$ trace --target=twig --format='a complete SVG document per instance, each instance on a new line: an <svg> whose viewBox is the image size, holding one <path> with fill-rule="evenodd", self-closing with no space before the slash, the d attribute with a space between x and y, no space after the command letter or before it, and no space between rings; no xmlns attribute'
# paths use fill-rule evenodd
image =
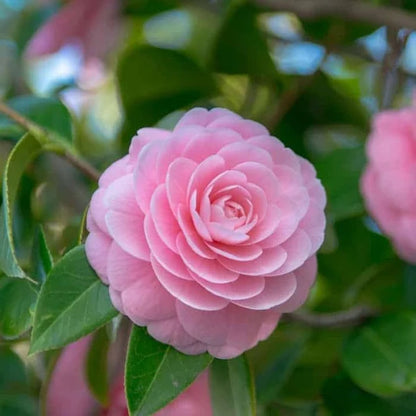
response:
<svg viewBox="0 0 416 416"><path fill-rule="evenodd" d="M292 12L305 19L317 19L323 17L337 17L345 20L368 23L378 26L388 26L396 29L405 28L416 30L416 14L404 11L394 7L382 6L377 6L360 1L322 0L255 0L256 4L270 10Z"/></svg>
<svg viewBox="0 0 416 416"><path fill-rule="evenodd" d="M283 315L288 320L302 323L312 327L321 328L338 328L350 326L354 326L360 324L369 318L377 316L377 312L373 309L366 306L358 306L347 310L338 312L330 313L295 312Z"/></svg>
<svg viewBox="0 0 416 416"><path fill-rule="evenodd" d="M80 158L67 150L62 154L57 153L65 159L80 171L86 176L92 180L97 182L100 176L100 172L96 169L93 166L83 159Z"/></svg>
<svg viewBox="0 0 416 416"><path fill-rule="evenodd" d="M0 111L26 130L32 133L40 140L46 144L45 148L53 151L57 154L62 157L92 180L97 182L101 173L85 160L82 159L78 156L69 151L69 150L55 144L48 145L48 132L22 115L11 108L5 103L0 101Z"/></svg>
<svg viewBox="0 0 416 416"><path fill-rule="evenodd" d="M4 114L26 130L31 131L35 126L36 125L11 108L4 103L0 101L0 112Z"/></svg>

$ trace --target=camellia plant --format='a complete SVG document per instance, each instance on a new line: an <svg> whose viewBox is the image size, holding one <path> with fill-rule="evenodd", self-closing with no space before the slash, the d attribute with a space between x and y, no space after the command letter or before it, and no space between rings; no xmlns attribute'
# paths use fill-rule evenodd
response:
<svg viewBox="0 0 416 416"><path fill-rule="evenodd" d="M416 237L416 108L411 104L416 64L414 53L416 8L412 1L397 2L354 0L254 0L250 1L108 0L0 0L0 161L2 176L0 223L0 416L281 416L416 416Z"/></svg>

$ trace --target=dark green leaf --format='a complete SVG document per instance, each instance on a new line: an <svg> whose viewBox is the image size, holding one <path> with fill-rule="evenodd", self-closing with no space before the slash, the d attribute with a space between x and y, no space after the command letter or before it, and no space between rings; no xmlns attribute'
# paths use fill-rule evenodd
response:
<svg viewBox="0 0 416 416"><path fill-rule="evenodd" d="M216 88L212 76L185 55L176 51L146 46L141 46L127 51L120 59L117 73L120 89L121 98L125 112L125 122L123 135L124 145L128 144L138 128L152 125L166 115L173 111L189 105L202 98L212 95Z"/></svg>
<svg viewBox="0 0 416 416"><path fill-rule="evenodd" d="M30 328L32 321L34 307L37 297L37 293L34 285L25 279L5 278L0 280L0 333L3 337L8 339L17 337Z"/></svg>
<svg viewBox="0 0 416 416"><path fill-rule="evenodd" d="M105 406L108 404L108 385L107 362L107 357L109 345L109 338L105 327L103 327L94 334L87 356L86 365L86 377L88 384L90 390L98 401Z"/></svg>
<svg viewBox="0 0 416 416"><path fill-rule="evenodd" d="M27 394L29 392L28 379L26 374L26 370L23 363L15 353L9 349L4 347L0 347L0 416L33 416L37 414L37 405L34 399Z"/></svg>
<svg viewBox="0 0 416 416"><path fill-rule="evenodd" d="M256 379L256 384L257 396L259 403L265 403L272 400L276 397L290 372L299 358L303 350L304 344L304 340L295 342L277 356L275 361L261 374Z"/></svg>
<svg viewBox="0 0 416 416"><path fill-rule="evenodd" d="M33 353L61 347L82 337L104 324L118 314L112 305L107 288L97 276L88 263L83 246L78 246L66 254L55 266L51 271L42 287L36 309L32 335L30 352Z"/></svg>
<svg viewBox="0 0 416 416"><path fill-rule="evenodd" d="M33 122L49 131L62 140L68 142L72 142L72 134L71 117L69 112L62 102L54 98L46 98L31 96L20 96L12 99L7 103L10 107ZM5 116L0 115L0 136L17 137L24 133L23 129Z"/></svg>
<svg viewBox="0 0 416 416"><path fill-rule="evenodd" d="M254 386L252 377L246 357L242 355L231 360L214 360L211 366L210 373L210 382L211 398L214 416L251 416L255 415L256 404Z"/></svg>
<svg viewBox="0 0 416 416"><path fill-rule="evenodd" d="M31 274L39 283L43 283L45 280L47 275L51 269L53 265L53 260L47 244L45 236L43 230L41 226L37 226L35 230L34 240L33 242L31 259L32 267L32 272Z"/></svg>
<svg viewBox="0 0 416 416"><path fill-rule="evenodd" d="M392 396L407 392L416 391L416 357L414 350L416 343L416 313L408 312L379 318L373 322L358 329L350 336L345 345L342 357L343 366L353 380L362 388L371 393L382 396Z"/></svg>
<svg viewBox="0 0 416 416"><path fill-rule="evenodd" d="M232 74L248 74L257 79L277 79L277 72L269 51L267 43L265 38L259 29L256 22L257 12L253 6L249 5L243 5L232 9L219 32L213 50L211 65L215 71Z"/></svg>
<svg viewBox="0 0 416 416"><path fill-rule="evenodd" d="M365 156L363 147L358 147L349 149L338 149L316 161L315 167L325 189L327 194L328 202L328 211L335 220L343 219L358 214L363 213L364 209L359 188L359 182L365 163Z"/></svg>
<svg viewBox="0 0 416 416"><path fill-rule="evenodd" d="M26 277L25 273L18 264L14 247L12 227L12 212L15 199L20 180L24 170L34 157L38 155L42 147L40 143L30 134L26 134L17 144L9 155L4 172L2 193L3 197L3 205L0 214L0 268L6 275L16 277Z"/></svg>
<svg viewBox="0 0 416 416"><path fill-rule="evenodd" d="M126 0L124 3L124 13L131 15L144 15L146 16L156 14L174 8L178 6L177 1L173 0Z"/></svg>
<svg viewBox="0 0 416 416"><path fill-rule="evenodd" d="M195 379L212 361L212 357L208 354L196 355L184 355L170 346L158 342L148 335L146 329L135 326L132 331L129 343L125 374L126 395L130 414L136 416L148 416L165 406L191 384Z"/></svg>
<svg viewBox="0 0 416 416"><path fill-rule="evenodd" d="M322 395L326 406L332 416L412 416L416 414L416 394L409 394L392 399L386 400L368 393L362 390L351 382L351 380L343 374L340 374L327 380L323 387Z"/></svg>

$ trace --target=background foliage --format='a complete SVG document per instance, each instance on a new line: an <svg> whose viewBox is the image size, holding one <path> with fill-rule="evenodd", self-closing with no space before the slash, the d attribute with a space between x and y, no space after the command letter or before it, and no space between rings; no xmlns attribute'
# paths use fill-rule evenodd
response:
<svg viewBox="0 0 416 416"><path fill-rule="evenodd" d="M91 357L102 357L101 363L88 361L100 376L88 369L89 386L102 403L107 401L105 354L116 330L122 331L106 290L87 264L82 246L85 209L96 184L56 154L77 153L102 170L126 151L134 131L143 126L172 127L185 109L194 106L223 106L264 124L287 145L313 162L328 193L326 240L319 254L319 276L304 311L281 323L273 335L245 356L228 362L214 361L211 365L212 396L215 415L282 415L391 416L416 415L416 269L398 259L388 242L365 211L359 190L359 179L365 163L365 144L372 114L388 106L399 107L410 102L416 74L416 36L413 32L358 19L351 21L340 15L308 19L272 6L273 2L142 0L122 1L122 33L117 46L103 59L99 80L91 86L81 78L84 61L70 46L40 60L28 60L24 52L31 35L62 6L58 1L0 0L0 96L9 106L47 131L24 135L24 129L5 116L0 116L0 164L2 175L2 208L0 216L0 399L0 416L37 415L47 387L47 374L59 348L106 324L106 334L93 343ZM132 414L150 414L172 399L212 362L209 356L187 357L150 339L142 329L133 329L127 356L127 396ZM414 1L360 1L368 6L394 6L416 20ZM332 315L352 308L358 315L343 326L342 315ZM173 370L182 374L173 388L167 380ZM156 384L139 377L135 374L155 374Z"/></svg>

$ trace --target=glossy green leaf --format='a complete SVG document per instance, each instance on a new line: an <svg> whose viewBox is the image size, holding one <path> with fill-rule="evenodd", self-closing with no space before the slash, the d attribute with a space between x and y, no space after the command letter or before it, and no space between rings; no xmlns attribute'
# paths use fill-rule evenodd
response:
<svg viewBox="0 0 416 416"><path fill-rule="evenodd" d="M7 103L10 107L30 120L40 126L52 133L55 137L67 142L72 142L72 129L70 113L60 100L54 98L50 98L31 96L19 96L11 99ZM0 136L13 137L18 137L24 133L23 129L5 116L0 114Z"/></svg>
<svg viewBox="0 0 416 416"><path fill-rule="evenodd" d="M230 360L214 360L210 369L210 384L211 398L213 410L213 416L254 416L256 407L254 384L247 360L243 355Z"/></svg>
<svg viewBox="0 0 416 416"><path fill-rule="evenodd" d="M327 380L323 387L322 394L326 408L329 410L331 416L412 416L416 414L416 394L408 394L395 398L386 400L368 393L353 384L351 380L344 374L340 374Z"/></svg>
<svg viewBox="0 0 416 416"><path fill-rule="evenodd" d="M256 378L256 386L257 396L259 403L265 403L272 400L276 397L288 376L302 353L304 345L304 340L300 340L299 342L295 342L279 354L274 362L262 373Z"/></svg>
<svg viewBox="0 0 416 416"><path fill-rule="evenodd" d="M19 357L12 351L5 347L0 347L0 415L5 416L32 416L37 414L37 405L35 401L29 394L28 378L26 372L25 366Z"/></svg>
<svg viewBox="0 0 416 416"><path fill-rule="evenodd" d="M208 354L194 355L184 355L168 345L160 343L148 335L146 329L135 326L132 331L129 343L125 373L126 395L130 414L136 416L148 416L165 406L191 384L195 379L212 361L212 357Z"/></svg>
<svg viewBox="0 0 416 416"><path fill-rule="evenodd" d="M16 255L13 241L12 218L13 207L17 191L22 174L27 166L39 153L42 147L40 143L30 134L26 134L16 145L10 154L6 164L3 179L2 196L3 194L3 205L0 214L0 268L6 275L14 277L26 277L25 273L19 265Z"/></svg>
<svg viewBox="0 0 416 416"><path fill-rule="evenodd" d="M37 292L35 286L26 279L4 278L0 280L0 335L5 338L11 339L17 337L29 329L31 325L34 308L37 297Z"/></svg>
<svg viewBox="0 0 416 416"><path fill-rule="evenodd" d="M416 356L414 352L416 343L416 313L412 312L398 314L382 317L358 329L350 336L345 345L342 356L343 366L355 383L368 392L382 396L392 396L408 392L416 392Z"/></svg>
<svg viewBox="0 0 416 416"><path fill-rule="evenodd" d="M104 326L95 333L91 342L86 361L86 379L90 390L98 401L105 406L108 404L108 389L109 385L108 381L107 360L107 356L110 343L106 328Z"/></svg>
<svg viewBox="0 0 416 416"><path fill-rule="evenodd" d="M166 115L176 110L189 105L202 98L212 95L216 89L214 81L210 74L185 55L177 51L157 48L149 46L141 46L127 51L120 59L117 72L121 98L125 113L125 122L123 134L124 145L128 144L138 128L152 125Z"/></svg>
<svg viewBox="0 0 416 416"><path fill-rule="evenodd" d="M316 161L315 166L318 176L321 180L327 194L328 202L328 212L337 220L347 218L363 212L364 210L359 184L360 179L365 163L365 154L362 146L349 149L338 149Z"/></svg>
<svg viewBox="0 0 416 416"><path fill-rule="evenodd" d="M104 324L118 314L112 305L107 287L102 283L88 263L83 246L78 246L66 254L52 269L41 289L36 309L31 341L30 353L34 353L61 347L82 337Z"/></svg>
<svg viewBox="0 0 416 416"><path fill-rule="evenodd" d="M257 16L257 10L251 5L245 4L241 6L232 8L217 36L217 39L213 49L211 66L215 71L232 74L248 74L257 79L277 79L277 74L276 67L270 55L265 37L259 29L256 22Z"/></svg>
<svg viewBox="0 0 416 416"><path fill-rule="evenodd" d="M31 276L36 279L39 283L43 283L45 280L47 275L51 269L53 265L53 260L47 244L46 238L44 234L43 230L41 226L36 226L33 244L32 248L31 259L32 267Z"/></svg>

